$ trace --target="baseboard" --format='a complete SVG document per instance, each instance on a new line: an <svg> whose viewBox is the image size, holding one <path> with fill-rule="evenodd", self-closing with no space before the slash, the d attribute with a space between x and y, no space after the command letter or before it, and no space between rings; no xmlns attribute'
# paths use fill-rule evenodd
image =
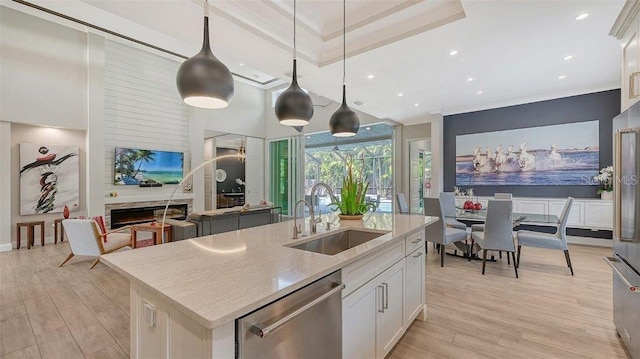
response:
<svg viewBox="0 0 640 359"><path fill-rule="evenodd" d="M591 246L607 247L611 248L613 246L613 242L611 239L595 238L587 237L571 236L567 236L567 243L572 244L588 245Z"/></svg>
<svg viewBox="0 0 640 359"><path fill-rule="evenodd" d="M3 243L5 244L0 244L0 252L12 251L12 243Z"/></svg>

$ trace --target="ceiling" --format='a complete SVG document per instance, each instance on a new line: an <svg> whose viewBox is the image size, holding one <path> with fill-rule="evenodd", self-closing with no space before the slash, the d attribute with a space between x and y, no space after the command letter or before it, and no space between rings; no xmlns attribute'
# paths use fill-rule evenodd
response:
<svg viewBox="0 0 640 359"><path fill-rule="evenodd" d="M343 138L334 137L331 133L327 131L306 135L305 142L305 148L321 148L332 147L338 144L340 148L347 145L348 148L361 146L365 142L373 142L382 140L386 140L385 144L393 137L393 127L388 124L381 123L367 126L361 126L356 136Z"/></svg>
<svg viewBox="0 0 640 359"><path fill-rule="evenodd" d="M623 0L542 1L538 0L371 0L365 1L347 0L347 98L353 107L377 117L407 124L421 122L430 113L452 114L616 88L620 85L620 44L607 34L623 4ZM267 83L273 76L289 83L292 45L292 1L276 0L217 0L209 3L212 14L212 45L214 53L235 72ZM31 0L37 4L181 54L192 55L202 46L202 2L195 0L148 1L144 0ZM337 101L341 100L342 66L340 61L342 44L341 29L342 2L334 0L298 0L298 43L300 84L308 90ZM588 18L578 21L573 18L582 13L589 13ZM448 54L453 50L458 51L454 57ZM574 56L569 60L562 60L567 55Z"/></svg>

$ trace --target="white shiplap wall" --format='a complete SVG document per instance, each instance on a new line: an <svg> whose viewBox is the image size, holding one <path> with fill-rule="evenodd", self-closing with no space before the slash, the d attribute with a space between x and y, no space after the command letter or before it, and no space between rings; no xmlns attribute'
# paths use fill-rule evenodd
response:
<svg viewBox="0 0 640 359"><path fill-rule="evenodd" d="M160 188L141 188L134 186L113 186L114 164L114 147L123 147L181 152L185 153L184 162L185 175L190 169L190 160L189 109L181 100L175 84L175 77L179 66L179 62L116 42L107 40L105 47L105 188L108 192L117 191L120 195L147 194L171 191L176 187L171 185Z"/></svg>

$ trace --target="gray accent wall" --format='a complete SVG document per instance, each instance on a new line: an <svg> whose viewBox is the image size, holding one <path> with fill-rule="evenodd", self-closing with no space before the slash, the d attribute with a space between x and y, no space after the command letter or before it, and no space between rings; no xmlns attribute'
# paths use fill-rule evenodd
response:
<svg viewBox="0 0 640 359"><path fill-rule="evenodd" d="M620 113L620 89L594 93L550 100L526 104L446 116L444 118L444 191L452 191L455 184L455 170L456 136L460 135L514 129L599 120L600 140L600 168L611 165L613 154L612 119ZM598 186L475 186L474 189L479 196L491 196L496 192L508 192L521 197L563 197L572 196L578 198L598 198L597 192Z"/></svg>

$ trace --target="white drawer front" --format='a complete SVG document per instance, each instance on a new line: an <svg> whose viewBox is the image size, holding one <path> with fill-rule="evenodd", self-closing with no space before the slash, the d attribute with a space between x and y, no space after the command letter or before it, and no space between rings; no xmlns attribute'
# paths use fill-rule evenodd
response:
<svg viewBox="0 0 640 359"><path fill-rule="evenodd" d="M414 251L416 249L423 245L425 236L425 231L426 230L422 229L418 231L405 237L405 249L406 247L405 253L410 253Z"/></svg>
<svg viewBox="0 0 640 359"><path fill-rule="evenodd" d="M400 260L404 258L404 242L401 242L389 248L359 260L347 266L342 269L342 281L346 286L342 293L343 298L387 269Z"/></svg>
<svg viewBox="0 0 640 359"><path fill-rule="evenodd" d="M547 208L548 201L526 200L519 200L514 202L514 212L527 213L544 214L544 215L548 214L548 206Z"/></svg>

